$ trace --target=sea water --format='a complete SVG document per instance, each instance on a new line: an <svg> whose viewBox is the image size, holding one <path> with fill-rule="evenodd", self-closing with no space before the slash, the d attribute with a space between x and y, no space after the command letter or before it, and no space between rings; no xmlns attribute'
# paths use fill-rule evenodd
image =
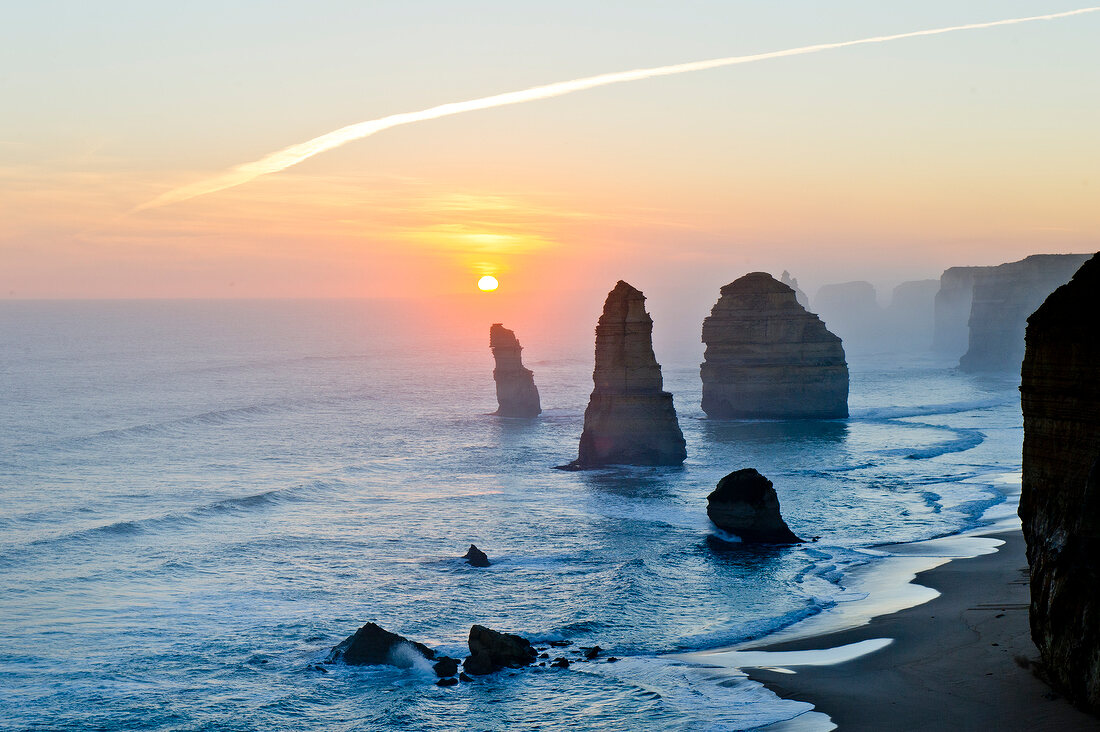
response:
<svg viewBox="0 0 1100 732"><path fill-rule="evenodd" d="M850 420L709 422L700 410L699 351L658 349L667 389L673 393L690 455L683 468L612 468L577 473L552 469L574 458L592 381L591 319L571 341L518 332L542 395L544 414L534 421L496 418L487 322L458 329L388 304L368 301L224 302L11 302L0 304L0 727L14 729L744 730L806 714L810 705L779 699L756 683L682 661L684 654L759 638L851 598L844 578L882 557L876 546L949 535L973 528L1006 492L987 476L1019 469L1022 427L1015 381L960 374L951 361L922 354L851 354ZM554 639L602 649L621 660L507 671L452 688L437 688L429 668L322 666L329 649L368 620L458 658L474 622L544 643ZM706 518L706 497L723 474L752 466L774 480L790 528L813 542L791 547L752 547L726 543ZM459 559L471 542L486 550L494 565L476 570Z"/></svg>

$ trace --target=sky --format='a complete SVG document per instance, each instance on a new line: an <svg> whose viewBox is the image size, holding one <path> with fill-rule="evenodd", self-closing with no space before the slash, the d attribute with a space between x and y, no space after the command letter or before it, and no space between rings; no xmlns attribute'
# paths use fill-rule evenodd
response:
<svg viewBox="0 0 1100 732"><path fill-rule="evenodd" d="M171 191L346 125L394 114L596 74L1069 10L1087 5L1039 0L886 2L882 0L677 2L357 1L263 2L193 0L189 3L44 0L7 6L0 42L0 298L428 297L457 294L540 303L541 313L554 298L602 296L623 278L653 297L716 299L718 287L750 271L791 272L808 293L832 281L870 280L886 304L891 287L904 280L935 278L948 266L1001 263L1039 252L1089 252L1100 245L1100 13L865 46L639 81L392 128L234 188L151 208L139 208ZM474 294L483 274L498 276L498 293Z"/></svg>

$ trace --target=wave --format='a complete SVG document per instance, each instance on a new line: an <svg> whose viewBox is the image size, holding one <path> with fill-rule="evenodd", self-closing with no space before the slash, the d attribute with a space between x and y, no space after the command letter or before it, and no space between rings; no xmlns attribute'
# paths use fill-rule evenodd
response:
<svg viewBox="0 0 1100 732"><path fill-rule="evenodd" d="M249 513L267 506L294 500L306 489L322 487L326 485L318 480L310 483L269 490L254 494L230 497L182 511L168 513L160 516L123 520L77 530L55 536L36 539L13 547L0 553L0 559L8 558L10 553L22 552L30 548L43 548L69 544L95 542L104 538L124 536L134 536L160 530L196 524L203 518L233 513Z"/></svg>
<svg viewBox="0 0 1100 732"><path fill-rule="evenodd" d="M894 420L912 417L936 415L946 415L994 408L1017 403L1017 399L1002 396L976 400L970 400L929 405L895 406L888 406L853 410L850 415L851 420Z"/></svg>

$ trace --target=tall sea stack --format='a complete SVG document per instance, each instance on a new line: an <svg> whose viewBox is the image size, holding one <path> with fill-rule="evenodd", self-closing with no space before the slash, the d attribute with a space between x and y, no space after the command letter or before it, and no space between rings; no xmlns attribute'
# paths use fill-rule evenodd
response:
<svg viewBox="0 0 1100 732"><path fill-rule="evenodd" d="M608 296L596 329L594 387L586 410L578 457L569 468L589 468L612 464L651 465L681 465L686 458L686 444L677 420L672 395L664 391L662 373L652 348L652 320L644 306L645 298L641 291L620 280Z"/></svg>
<svg viewBox="0 0 1100 732"><path fill-rule="evenodd" d="M762 271L748 274L721 288L721 296L702 326L702 340L707 345L702 366L702 409L711 418L841 418L848 416L847 402L849 377L841 339L829 331L818 317L808 312L797 302L795 290Z"/></svg>
<svg viewBox="0 0 1100 732"><path fill-rule="evenodd" d="M503 327L499 322L490 327L490 346L495 360L494 377L498 402L498 410L494 413L499 416L528 418L537 416L541 411L539 394L533 380L533 373L523 366L521 356L522 347L512 331Z"/></svg>
<svg viewBox="0 0 1100 732"><path fill-rule="evenodd" d="M1019 511L1027 544L1031 581L1031 632L1050 679L1077 703L1100 713L1100 253L1084 264L1069 283L1054 291L1027 321L1021 388L1024 423L1023 480Z"/></svg>

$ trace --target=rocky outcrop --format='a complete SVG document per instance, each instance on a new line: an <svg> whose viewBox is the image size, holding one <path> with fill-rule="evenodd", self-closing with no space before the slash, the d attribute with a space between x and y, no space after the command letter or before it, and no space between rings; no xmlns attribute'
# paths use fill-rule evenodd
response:
<svg viewBox="0 0 1100 732"><path fill-rule="evenodd" d="M799 287L797 279L792 277L788 271L784 270L781 275L780 281L795 291L796 301L804 308L809 309L809 297Z"/></svg>
<svg viewBox="0 0 1100 732"><path fill-rule="evenodd" d="M1027 544L1031 578L1031 630L1049 678L1076 702L1100 713L1100 253L1084 264L1069 283L1054 291L1027 321L1021 388L1024 424L1023 481L1019 511Z"/></svg>
<svg viewBox="0 0 1100 732"><path fill-rule="evenodd" d="M485 553L472 544L471 544L467 552L463 557L472 566L482 568L491 566L491 563Z"/></svg>
<svg viewBox="0 0 1100 732"><path fill-rule="evenodd" d="M706 347L702 369L702 408L710 418L842 418L848 416L847 402L849 378L842 341L827 329L822 321L797 303L795 290L764 273L758 272L746 275L723 287L720 298L703 324L702 339Z"/></svg>
<svg viewBox="0 0 1100 732"><path fill-rule="evenodd" d="M730 473L720 480L716 488L708 497L707 515L717 528L740 537L743 542L785 544L803 542L789 528L781 516L778 498L772 482L751 467Z"/></svg>
<svg viewBox="0 0 1100 732"><path fill-rule="evenodd" d="M356 632L334 647L328 657L327 662L341 661L350 665L390 665L402 668L409 668L415 665L418 656L430 661L436 658L435 650L383 629L371 621L360 628Z"/></svg>
<svg viewBox="0 0 1100 732"><path fill-rule="evenodd" d="M663 376L652 349L652 321L644 306L645 296L626 282L619 281L607 297L596 331L594 386L586 411L577 459L565 468L580 469L615 464L650 465L681 465L686 457L686 444L677 420L672 394L663 391Z"/></svg>
<svg viewBox="0 0 1100 732"><path fill-rule="evenodd" d="M933 340L934 330L934 303L941 281L934 279L903 282L894 288L890 303L883 311L884 336L887 343L893 350L926 352Z"/></svg>
<svg viewBox="0 0 1100 732"><path fill-rule="evenodd" d="M972 297L968 325L968 349L959 362L959 369L969 372L1017 372L1024 354L1024 335L1027 318L1055 288L1067 282L1089 255L1033 255L1019 261L992 267L976 269L973 273Z"/></svg>
<svg viewBox="0 0 1100 732"><path fill-rule="evenodd" d="M505 417L532 418L542 413L539 394L533 379L533 373L523 366L521 356L522 348L512 331L503 327L499 322L490 327L490 345L495 361L494 375L498 404L498 409L494 414Z"/></svg>
<svg viewBox="0 0 1100 732"><path fill-rule="evenodd" d="M489 674L504 668L516 668L529 665L537 658L537 652L527 640L518 635L501 633L479 625L473 625L470 631L468 643L471 655L464 660L463 667L467 673L477 675Z"/></svg>
<svg viewBox="0 0 1100 732"><path fill-rule="evenodd" d="M812 309L827 325L831 331L841 337L849 348L855 345L862 349L876 349L884 332L882 310L878 303L875 287L865 280L823 285L818 291L812 303Z"/></svg>

